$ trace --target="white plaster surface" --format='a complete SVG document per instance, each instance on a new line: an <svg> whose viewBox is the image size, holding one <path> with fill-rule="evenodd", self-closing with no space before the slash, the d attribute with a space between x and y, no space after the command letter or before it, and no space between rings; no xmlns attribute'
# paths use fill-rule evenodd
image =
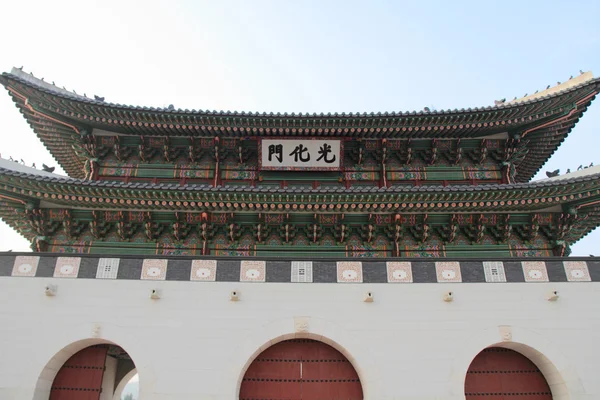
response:
<svg viewBox="0 0 600 400"><path fill-rule="evenodd" d="M529 356L545 374L556 399L587 400L600 399L600 383L597 372L600 368L600 284L584 282L571 283L421 284L301 284L96 280L47 278L1 277L0 285L0 400L46 399L55 373L69 356L92 343L110 342L122 346L135 361L140 380L140 398L144 400L236 400L243 373L255 356L273 343L293 337L310 337L331 344L347 356L358 370L366 400L462 400L465 375L471 361L483 348L493 345L509 347ZM57 297L44 296L44 286L49 283L58 285ZM164 294L160 300L149 300L148 292L158 286ZM244 294L240 302L229 302L229 292L235 289ZM546 301L546 293L556 289L562 294L557 302ZM442 292L453 291L455 299L450 303L442 302ZM372 303L362 302L366 291L372 291L376 300ZM299 319L303 322L301 331L297 329ZM94 331L100 338L91 338Z"/></svg>

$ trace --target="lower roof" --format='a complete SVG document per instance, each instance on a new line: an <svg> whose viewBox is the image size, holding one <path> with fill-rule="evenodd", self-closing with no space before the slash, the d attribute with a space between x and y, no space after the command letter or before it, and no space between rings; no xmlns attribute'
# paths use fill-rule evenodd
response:
<svg viewBox="0 0 600 400"><path fill-rule="evenodd" d="M354 213L392 214L471 213L557 212L577 216L574 223L578 226L570 234L569 244L577 241L600 225L600 172L576 177L517 184L495 184L475 186L436 186L373 188L362 187L347 189L273 189L242 187L213 187L205 185L189 185L87 181L65 177L47 176L26 167L0 168L0 202L4 206L0 211L0 217L18 231L28 228L28 221L22 210L36 207L99 210L162 211L193 213L206 212L225 213L263 212L268 213Z"/></svg>

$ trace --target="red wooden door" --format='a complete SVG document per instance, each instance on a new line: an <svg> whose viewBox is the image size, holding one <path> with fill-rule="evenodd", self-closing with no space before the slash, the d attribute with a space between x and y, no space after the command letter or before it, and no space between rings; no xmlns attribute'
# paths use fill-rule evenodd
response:
<svg viewBox="0 0 600 400"><path fill-rule="evenodd" d="M296 339L281 342L269 347L255 359L248 369L243 379L240 391L240 400L252 400L256 399L267 400L363 400L362 387L358 376L351 363L339 352L329 345L317 341L306 339Z"/></svg>
<svg viewBox="0 0 600 400"><path fill-rule="evenodd" d="M549 386L541 372L534 363L521 354L512 350L501 348L488 348L479 353L470 365L465 382L465 394L467 400L552 400L552 395Z"/></svg>
<svg viewBox="0 0 600 400"><path fill-rule="evenodd" d="M65 362L57 374L51 387L50 400L99 400L108 348L108 346L100 345L86 348L78 352Z"/></svg>

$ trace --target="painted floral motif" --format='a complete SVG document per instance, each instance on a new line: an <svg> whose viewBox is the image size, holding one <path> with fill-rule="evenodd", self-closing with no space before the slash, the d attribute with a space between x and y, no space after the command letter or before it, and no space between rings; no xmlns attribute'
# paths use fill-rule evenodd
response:
<svg viewBox="0 0 600 400"><path fill-rule="evenodd" d="M500 179L502 178L500 170L483 170L479 167L477 168L463 168L463 173L464 179Z"/></svg>
<svg viewBox="0 0 600 400"><path fill-rule="evenodd" d="M241 274L240 281L245 282L264 282L266 273L266 261L241 261L241 267L240 272Z"/></svg>
<svg viewBox="0 0 600 400"><path fill-rule="evenodd" d="M511 256L516 257L548 257L553 256L548 249L548 243L540 235L530 243L524 243L514 236L513 235L509 241L511 253Z"/></svg>
<svg viewBox="0 0 600 400"><path fill-rule="evenodd" d="M81 258L77 257L58 257L57 259L53 276L56 278L77 278L78 273L81 260Z"/></svg>
<svg viewBox="0 0 600 400"><path fill-rule="evenodd" d="M436 273L438 282L461 282L462 280L459 262L436 262L435 265L436 269Z"/></svg>
<svg viewBox="0 0 600 400"><path fill-rule="evenodd" d="M344 174L345 180L350 181L360 181L362 180L367 181L373 181L378 179L378 173L374 172L345 172Z"/></svg>
<svg viewBox="0 0 600 400"><path fill-rule="evenodd" d="M137 175L137 169L138 165L132 163L124 164L118 163L113 166L107 165L100 168L99 171L100 175L113 176L118 176L129 177Z"/></svg>
<svg viewBox="0 0 600 400"><path fill-rule="evenodd" d="M404 250L405 250L407 257L424 258L439 258L445 256L445 246L442 244L436 244L436 245L425 243L425 244L414 246L405 246Z"/></svg>
<svg viewBox="0 0 600 400"><path fill-rule="evenodd" d="M224 171L224 176L223 178L227 180L253 180L257 179L257 175L256 171L252 170L228 170Z"/></svg>
<svg viewBox="0 0 600 400"><path fill-rule="evenodd" d="M363 281L362 270L362 262L337 262L337 281L341 283L360 283Z"/></svg>
<svg viewBox="0 0 600 400"><path fill-rule="evenodd" d="M399 170L391 171L388 172L388 179L393 180L423 180L427 179L427 174L424 168L418 168L413 167L409 168L403 168Z"/></svg>
<svg viewBox="0 0 600 400"><path fill-rule="evenodd" d="M413 281L411 263L409 262L386 262L388 282L393 283L410 283Z"/></svg>
<svg viewBox="0 0 600 400"><path fill-rule="evenodd" d="M146 280L165 280L167 270L168 260L164 259L144 259L142 267L142 274L141 279Z"/></svg>
<svg viewBox="0 0 600 400"><path fill-rule="evenodd" d="M387 240L381 235L377 237L373 243L364 243L362 239L354 233L349 239L346 248L346 256L350 257L365 258L377 258L389 256L390 251Z"/></svg>
<svg viewBox="0 0 600 400"><path fill-rule="evenodd" d="M217 260L192 260L191 274L190 279L193 281L216 281L216 276Z"/></svg>
<svg viewBox="0 0 600 400"><path fill-rule="evenodd" d="M189 178L204 179L208 179L212 178L214 174L209 165L200 165L181 163L179 163L174 166L173 178Z"/></svg>
<svg viewBox="0 0 600 400"><path fill-rule="evenodd" d="M587 264L585 261L565 261L563 263L568 281L583 282L587 282L591 281Z"/></svg>
<svg viewBox="0 0 600 400"><path fill-rule="evenodd" d="M524 276L526 282L547 282L549 281L546 268L545 262L525 262L525 261L521 263L522 265Z"/></svg>
<svg viewBox="0 0 600 400"><path fill-rule="evenodd" d="M17 256L14 263L12 273L11 275L13 276L34 277L36 273L39 260L39 256Z"/></svg>

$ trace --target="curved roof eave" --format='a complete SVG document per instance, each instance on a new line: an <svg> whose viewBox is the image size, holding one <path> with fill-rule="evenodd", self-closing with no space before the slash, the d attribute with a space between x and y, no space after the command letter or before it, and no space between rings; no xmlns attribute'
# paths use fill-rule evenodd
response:
<svg viewBox="0 0 600 400"><path fill-rule="evenodd" d="M127 190L156 190L163 191L168 190L225 193L289 194L367 194L436 193L451 193L507 191L539 189L546 188L560 188L589 181L597 183L600 191L600 174L595 168L586 174L572 173L573 177L564 174L560 179L546 179L532 182L508 184L486 184L475 186L452 186L432 185L407 187L403 186L383 187L367 187L361 186L348 189L344 188L311 189L259 188L240 186L213 186L202 184L179 184L123 182L103 180L97 181L78 179L37 170L33 168L25 167L13 162L5 160L0 160L0 176L14 177L25 180L57 184L68 184L83 187L91 187Z"/></svg>
<svg viewBox="0 0 600 400"><path fill-rule="evenodd" d="M243 117L278 118L285 117L294 118L353 117L357 118L366 117L409 117L414 116L421 117L454 115L485 111L504 110L519 108L554 98L587 86L600 84L600 78L592 78L577 84L568 86L561 90L552 90L553 88L547 90L549 94L545 95L528 96L525 98L488 106L460 109L407 111L348 113L314 113L276 112L248 112L205 110L195 110L129 105L102 101L75 93L55 86L24 72L14 67L10 73L1 73L0 82L6 87L9 80L14 80L47 94L74 101L104 107L136 112L150 112L154 113L177 114L184 116L204 116ZM566 85L564 83L556 86Z"/></svg>

